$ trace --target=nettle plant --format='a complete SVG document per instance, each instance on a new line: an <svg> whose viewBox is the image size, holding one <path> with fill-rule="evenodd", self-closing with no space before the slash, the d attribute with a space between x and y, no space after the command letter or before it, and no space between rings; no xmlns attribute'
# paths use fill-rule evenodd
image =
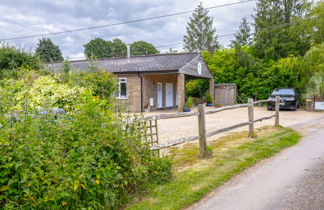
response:
<svg viewBox="0 0 324 210"><path fill-rule="evenodd" d="M132 123L125 124L125 114L114 112L113 103L94 95L84 87L58 83L55 77L47 76L45 77L26 77L22 79L3 81L1 85L0 98L0 208L11 209L15 208L28 209L77 209L81 208L104 209L115 209L125 204L129 194L148 182L162 182L168 180L171 174L170 160L155 156L149 149L149 145L142 140L145 130L142 117L133 118ZM68 114L58 115L50 111L40 112L40 108L48 110L54 106L58 106L68 109Z"/></svg>

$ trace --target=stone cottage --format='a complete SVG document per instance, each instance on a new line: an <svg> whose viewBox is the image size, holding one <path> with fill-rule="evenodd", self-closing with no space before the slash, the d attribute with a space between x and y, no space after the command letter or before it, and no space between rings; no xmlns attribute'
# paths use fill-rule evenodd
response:
<svg viewBox="0 0 324 210"><path fill-rule="evenodd" d="M125 105L131 112L143 112L146 107L152 110L170 108L178 108L178 112L182 112L185 104L185 81L189 79L202 78L209 79L210 88L209 89L212 97L214 97L214 81L213 76L208 68L201 55L196 53L178 53L174 54L163 54L139 56L118 58L99 59L92 64L101 67L114 74L118 77L118 94L116 94L116 98L119 103ZM71 61L71 68L86 71L89 65L89 60L81 60L77 61ZM63 63L51 63L46 66L55 71L61 69Z"/></svg>

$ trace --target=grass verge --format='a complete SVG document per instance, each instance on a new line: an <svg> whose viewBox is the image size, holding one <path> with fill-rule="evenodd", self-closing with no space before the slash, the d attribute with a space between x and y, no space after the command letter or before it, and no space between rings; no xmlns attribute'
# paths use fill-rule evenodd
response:
<svg viewBox="0 0 324 210"><path fill-rule="evenodd" d="M293 145L297 143L301 137L297 132L289 128L275 127L265 127L256 131L257 137L253 138L248 138L246 132L239 132L219 139L210 143L209 149L212 150L212 155L206 159L198 159L198 147L194 144L186 144L182 149L176 148L171 149L170 154L173 159L175 170L174 178L169 182L162 185L149 185L146 196L139 201L134 203L127 207L127 209L182 209L199 200L214 189L227 181L232 177L248 167L263 159L271 156L285 148Z"/></svg>

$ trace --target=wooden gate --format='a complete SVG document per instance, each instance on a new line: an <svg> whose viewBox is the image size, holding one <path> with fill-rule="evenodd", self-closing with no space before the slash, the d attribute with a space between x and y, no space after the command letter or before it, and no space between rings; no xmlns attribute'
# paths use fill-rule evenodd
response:
<svg viewBox="0 0 324 210"><path fill-rule="evenodd" d="M226 83L222 84L215 84L215 92L214 90L215 98L215 104L224 105L231 105L236 103L236 92L237 88L235 83Z"/></svg>

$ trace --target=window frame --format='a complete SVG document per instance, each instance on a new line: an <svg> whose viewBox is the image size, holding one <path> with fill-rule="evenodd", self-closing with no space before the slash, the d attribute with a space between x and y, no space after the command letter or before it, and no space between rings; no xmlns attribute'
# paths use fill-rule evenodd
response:
<svg viewBox="0 0 324 210"><path fill-rule="evenodd" d="M117 94L116 98L119 99L127 99L127 78L121 77L119 78L118 79L117 91L116 96ZM125 84L126 91L125 96L122 96L121 93L121 85L122 83Z"/></svg>

